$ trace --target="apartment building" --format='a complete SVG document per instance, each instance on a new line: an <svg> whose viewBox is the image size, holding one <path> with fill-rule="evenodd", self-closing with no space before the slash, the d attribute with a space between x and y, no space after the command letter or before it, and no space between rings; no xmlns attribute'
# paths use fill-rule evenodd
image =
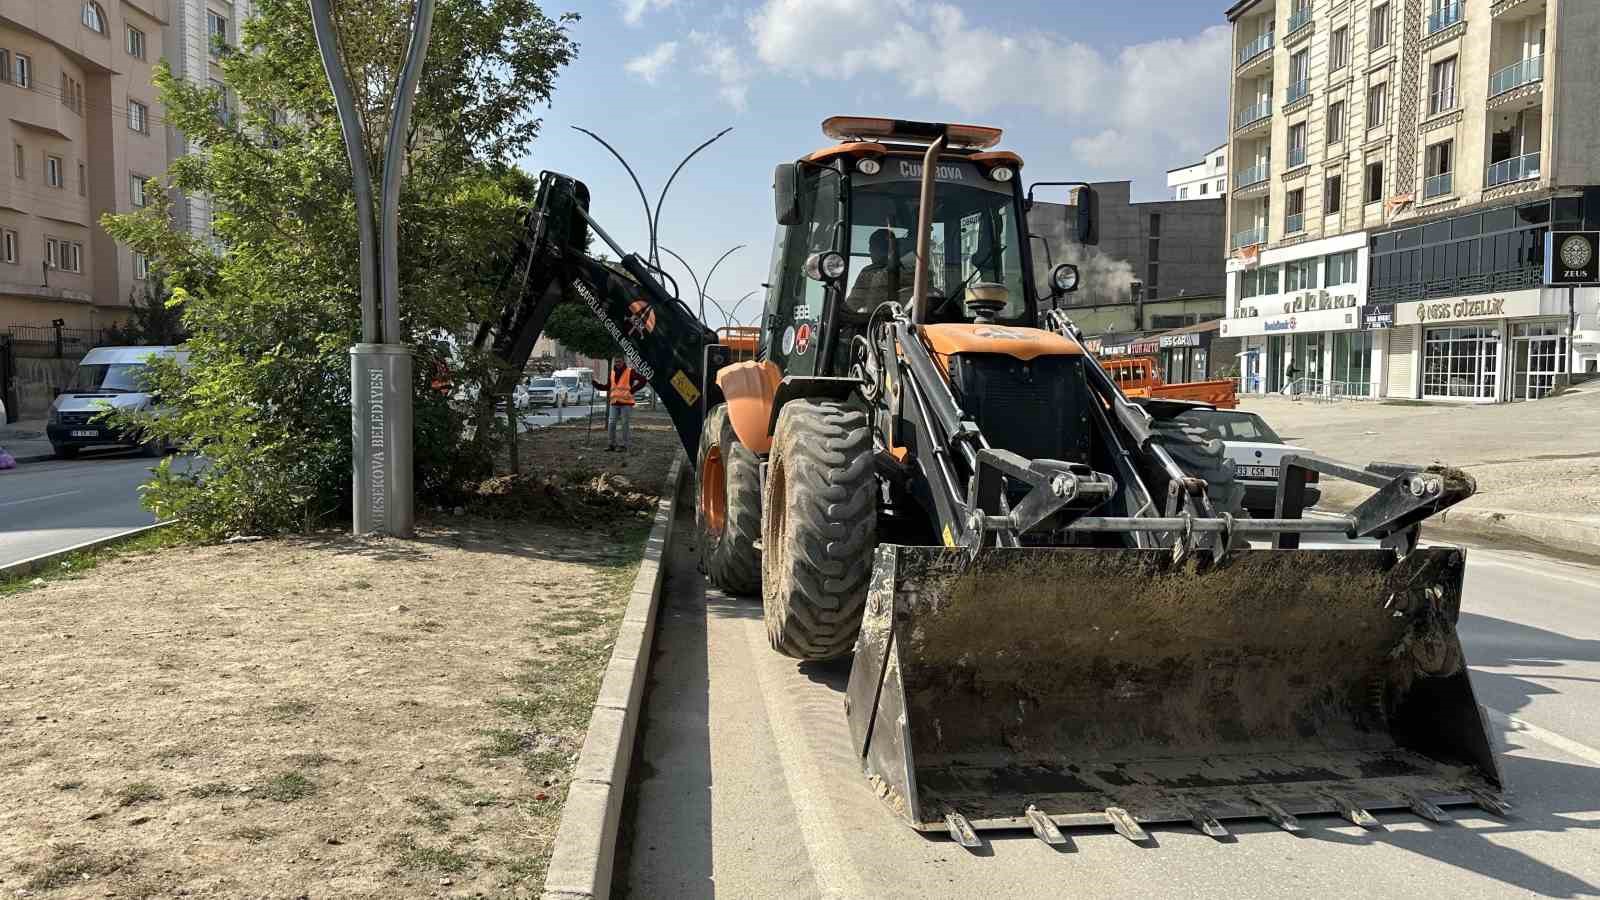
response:
<svg viewBox="0 0 1600 900"><path fill-rule="evenodd" d="M58 322L67 329L99 329L123 320L130 296L143 287L148 261L117 244L98 224L103 214L128 211L145 203L145 183L165 172L169 158L162 113L151 82L152 65L162 57L169 18L168 0L0 0L0 331L41 332Z"/></svg>
<svg viewBox="0 0 1600 900"><path fill-rule="evenodd" d="M227 94L221 61L239 44L239 27L255 12L252 0L171 0L173 9L165 40L171 51L168 60L174 75L202 87L211 87L223 93L218 115L231 116L236 101ZM174 215L180 224L197 236L206 237L210 235L212 208L209 198L202 194L179 194L174 196ZM174 159L195 150L193 142L174 128L166 131L169 156Z"/></svg>
<svg viewBox="0 0 1600 900"><path fill-rule="evenodd" d="M1175 200L1219 199L1227 192L1227 155L1228 145L1224 144L1209 151L1200 161L1167 171L1167 183Z"/></svg>
<svg viewBox="0 0 1600 900"><path fill-rule="evenodd" d="M1541 276L1544 237L1550 228L1600 227L1600 72L1590 60L1600 28L1600 4L1587 0L1242 0L1226 10L1235 37L1230 99L1228 306L1223 332L1242 339L1246 391L1304 390L1355 396L1489 402L1541 397L1571 371L1593 370L1600 355L1599 290L1545 289Z"/></svg>

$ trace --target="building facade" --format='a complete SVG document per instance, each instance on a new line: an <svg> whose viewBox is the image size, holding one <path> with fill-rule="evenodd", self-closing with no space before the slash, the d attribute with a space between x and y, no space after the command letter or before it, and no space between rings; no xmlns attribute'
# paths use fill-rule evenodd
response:
<svg viewBox="0 0 1600 900"><path fill-rule="evenodd" d="M224 57L238 45L240 25L254 14L254 0L171 0L172 14L165 38L171 51L168 60L174 75L201 87L210 87L222 93L219 115L231 115L234 101L227 93L221 64ZM205 194L180 193L174 196L173 214L179 223L196 236L209 237L211 232L212 204ZM169 154L173 159L195 150L191 140L175 129L168 128L165 133Z"/></svg>
<svg viewBox="0 0 1600 900"><path fill-rule="evenodd" d="M1566 0L1244 0L1227 10L1235 38L1230 98L1232 176L1228 201L1228 334L1244 337L1245 390L1294 389L1363 396L1486 402L1540 397L1569 372L1591 366L1600 348L1593 291L1542 288L1543 236L1553 222L1587 224L1590 187L1600 183L1600 125L1592 110L1600 98L1600 72L1587 59L1600 23L1600 3Z"/></svg>
<svg viewBox="0 0 1600 900"><path fill-rule="evenodd" d="M145 183L165 173L169 159L161 108L151 81L152 65L164 55L169 15L167 0L0 0L0 144L4 165L0 169L0 331L10 331L23 340L52 339L59 329L92 332L125 319L130 296L143 289L149 262L114 241L98 224L104 214L129 211L145 203Z"/></svg>
<svg viewBox="0 0 1600 900"><path fill-rule="evenodd" d="M1168 170L1167 183L1175 200L1219 199L1227 193L1227 143L1210 150L1201 161L1176 169Z"/></svg>

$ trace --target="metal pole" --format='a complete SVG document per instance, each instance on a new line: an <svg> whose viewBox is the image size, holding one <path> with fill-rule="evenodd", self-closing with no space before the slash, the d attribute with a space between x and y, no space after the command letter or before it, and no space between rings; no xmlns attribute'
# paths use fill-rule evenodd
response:
<svg viewBox="0 0 1600 900"><path fill-rule="evenodd" d="M688 273L696 287L697 295L700 299L700 304L701 320L703 323L704 293L701 283L692 268L683 257L665 246L660 246L659 249L667 253L680 263Z"/></svg>
<svg viewBox="0 0 1600 900"><path fill-rule="evenodd" d="M738 250L743 249L746 245L740 244L732 247L723 253L712 266L705 280L705 287L708 289L715 272L722 262L732 254ZM700 318L704 322L704 304L703 300L700 309Z"/></svg>
<svg viewBox="0 0 1600 900"><path fill-rule="evenodd" d="M633 169L621 154L610 144L594 132L573 124L572 128L591 137L608 150L623 166L635 185L645 210L648 239L651 249L651 261L655 262L654 249L656 243L655 220L652 209L642 186Z"/></svg>
<svg viewBox="0 0 1600 900"><path fill-rule="evenodd" d="M398 224L398 207L409 122L417 84L426 59L434 8L434 0L416 0L411 39L397 86L395 102L385 155L382 206L382 246L380 261L383 271L383 342L393 345L404 344L399 315ZM409 404L409 384L406 396Z"/></svg>
<svg viewBox="0 0 1600 900"><path fill-rule="evenodd" d="M732 130L731 126L724 129L694 149L680 161L671 174L659 195L655 207L654 219L651 230L652 239L651 256L651 263L659 268L659 257L656 252L655 236L659 234L659 219L666 194L679 173L690 160L700 152Z"/></svg>

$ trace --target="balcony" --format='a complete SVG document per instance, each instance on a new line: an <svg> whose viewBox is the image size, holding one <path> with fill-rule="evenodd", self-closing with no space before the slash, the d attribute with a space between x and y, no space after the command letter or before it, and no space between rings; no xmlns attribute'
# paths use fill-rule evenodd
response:
<svg viewBox="0 0 1600 900"><path fill-rule="evenodd" d="M1427 177L1424 182L1423 193L1424 200L1445 195L1451 193L1453 189L1453 173L1447 172Z"/></svg>
<svg viewBox="0 0 1600 900"><path fill-rule="evenodd" d="M1257 104L1239 110L1236 119L1236 128L1241 128L1269 118L1272 112L1270 103L1270 99L1264 99Z"/></svg>
<svg viewBox="0 0 1600 900"><path fill-rule="evenodd" d="M1274 32L1268 31L1261 34L1254 40L1240 48L1237 63L1240 67L1254 60L1273 49L1274 45Z"/></svg>
<svg viewBox="0 0 1600 900"><path fill-rule="evenodd" d="M1266 230L1264 225L1237 231L1233 236L1233 246L1237 248L1266 243Z"/></svg>
<svg viewBox="0 0 1600 900"><path fill-rule="evenodd" d="M1290 147L1287 154L1287 169L1293 169L1305 165L1307 161L1307 148L1303 145Z"/></svg>
<svg viewBox="0 0 1600 900"><path fill-rule="evenodd" d="M1309 78L1293 83L1289 85L1286 93L1285 106L1291 104L1305 97L1309 94Z"/></svg>
<svg viewBox="0 0 1600 900"><path fill-rule="evenodd" d="M1234 189L1240 189L1266 182L1270 176L1270 162L1264 161L1254 166L1237 172L1234 176Z"/></svg>
<svg viewBox="0 0 1600 900"><path fill-rule="evenodd" d="M1293 34L1312 22L1312 5L1308 2L1292 11L1288 20L1287 33Z"/></svg>
<svg viewBox="0 0 1600 900"><path fill-rule="evenodd" d="M1294 214L1286 214L1284 221L1284 231L1286 235L1298 233L1304 231L1304 213L1296 213Z"/></svg>
<svg viewBox="0 0 1600 900"><path fill-rule="evenodd" d="M1488 167L1486 179L1486 187L1492 187L1524 180L1535 179L1540 176L1541 153L1535 152L1495 162Z"/></svg>
<svg viewBox="0 0 1600 900"><path fill-rule="evenodd" d="M1461 0L1449 0L1449 2L1437 4L1435 10L1428 18L1426 33L1432 35L1461 21L1463 12Z"/></svg>
<svg viewBox="0 0 1600 900"><path fill-rule="evenodd" d="M1527 84L1542 80L1543 74L1543 55L1528 58L1501 69L1490 76L1488 97L1493 98Z"/></svg>

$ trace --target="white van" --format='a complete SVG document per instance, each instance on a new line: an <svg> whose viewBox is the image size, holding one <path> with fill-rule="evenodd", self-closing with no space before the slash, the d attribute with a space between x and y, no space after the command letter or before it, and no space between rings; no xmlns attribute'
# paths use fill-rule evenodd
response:
<svg viewBox="0 0 1600 900"><path fill-rule="evenodd" d="M587 368L572 368L555 371L553 374L559 385L566 389L567 405L589 405L594 401L593 371Z"/></svg>
<svg viewBox="0 0 1600 900"><path fill-rule="evenodd" d="M80 362L71 383L51 404L46 431L56 457L66 459L74 458L83 448L107 446L139 447L152 456L159 456L168 448L164 445L142 443L97 419L108 409L146 409L152 406L154 399L144 378L144 372L150 358L175 358L183 365L189 354L173 346L152 347L101 347L89 351Z"/></svg>

